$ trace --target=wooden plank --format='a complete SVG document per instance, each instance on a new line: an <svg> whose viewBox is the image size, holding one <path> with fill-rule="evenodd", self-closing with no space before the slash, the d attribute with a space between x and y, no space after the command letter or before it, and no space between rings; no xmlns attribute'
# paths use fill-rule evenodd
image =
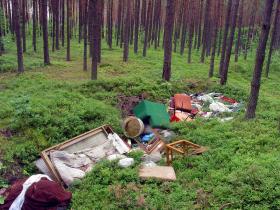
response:
<svg viewBox="0 0 280 210"><path fill-rule="evenodd" d="M167 166L156 166L152 167L144 167L140 168L139 173L139 177L143 179L153 178L165 181L172 181L176 180L176 175L174 170L173 167Z"/></svg>

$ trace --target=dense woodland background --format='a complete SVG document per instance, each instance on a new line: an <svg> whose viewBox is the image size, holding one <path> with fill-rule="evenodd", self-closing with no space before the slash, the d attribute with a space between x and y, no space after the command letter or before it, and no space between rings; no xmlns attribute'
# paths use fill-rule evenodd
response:
<svg viewBox="0 0 280 210"><path fill-rule="evenodd" d="M42 149L72 137L95 127L108 123L121 133L119 122L121 114L118 106L123 97L147 95L149 99L164 102L173 94L179 92L192 93L206 91L218 91L244 102L246 110L238 114L234 121L222 124L216 120L204 121L199 119L189 124L179 123L172 127L182 138L190 139L199 144L208 146L212 149L204 156L187 158L175 161L174 165L179 181L162 185L156 182L141 183L137 177L137 168L122 171L111 164L105 163L94 170L90 176L73 188L73 208L80 209L100 208L107 206L114 208L157 208L161 209L184 208L211 208L216 209L224 207L244 209L278 209L280 205L279 158L280 113L279 106L280 97L279 92L280 0L0 0L0 144L0 187L15 178L31 174L35 171L33 163Z"/></svg>

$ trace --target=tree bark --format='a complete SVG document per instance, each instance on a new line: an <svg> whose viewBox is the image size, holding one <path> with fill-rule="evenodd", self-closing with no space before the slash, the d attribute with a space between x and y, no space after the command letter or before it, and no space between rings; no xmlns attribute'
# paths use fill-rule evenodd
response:
<svg viewBox="0 0 280 210"><path fill-rule="evenodd" d="M69 61L70 61L70 35L71 37L70 30L70 14L71 10L70 12L71 9L70 4L72 3L68 0L67 1L67 21L66 19L67 23L67 51L66 60Z"/></svg>
<svg viewBox="0 0 280 210"><path fill-rule="evenodd" d="M269 52L266 66L266 74L265 74L268 79L270 67L272 54L273 52L273 46L276 38L277 32L277 25L279 28L280 11L280 0L278 0L277 4L276 9L274 20L272 33L271 35L271 39L269 48Z"/></svg>
<svg viewBox="0 0 280 210"><path fill-rule="evenodd" d="M240 9L238 21L238 32L237 39L235 47L235 62L238 62L239 52L240 47L241 43L241 38L242 28L243 14L243 10L244 0L241 0Z"/></svg>
<svg viewBox="0 0 280 210"><path fill-rule="evenodd" d="M162 78L167 81L170 81L171 75L171 69L172 49L172 38L174 23L174 12L175 14L174 8L175 4L174 0L169 0L167 1L166 12L165 24L164 31L165 29L164 42L164 60L163 69Z"/></svg>
<svg viewBox="0 0 280 210"><path fill-rule="evenodd" d="M139 28L140 8L140 0L136 0L135 5L135 21L134 28L135 26L134 31L135 31L134 36L134 53L137 54L138 52L138 44Z"/></svg>
<svg viewBox="0 0 280 210"><path fill-rule="evenodd" d="M64 24L65 20L65 4L64 0L61 0L61 8L62 12L61 10L62 15L60 16L62 16L61 23L62 21L61 28L61 42L63 43L61 43L64 48L65 36L64 30L65 26L64 27L65 23Z"/></svg>
<svg viewBox="0 0 280 210"><path fill-rule="evenodd" d="M49 53L48 40L48 25L47 12L48 0L40 0L41 4L42 12L42 20L43 36L43 40L44 56L44 63L45 65L49 65L50 63Z"/></svg>
<svg viewBox="0 0 280 210"><path fill-rule="evenodd" d="M34 0L32 1L33 5L32 7L33 7L32 19L33 23L32 38L32 43L34 52L36 52L37 48L36 50L36 41L37 25L36 15L37 9L36 0Z"/></svg>
<svg viewBox="0 0 280 210"><path fill-rule="evenodd" d="M88 34L88 30L87 32L88 26L88 0L85 0L84 11L84 29L83 27L84 32L83 36L84 40L84 47L83 64L83 70L86 71L87 71L87 50Z"/></svg>
<svg viewBox="0 0 280 210"><path fill-rule="evenodd" d="M222 49L220 62L219 75L221 76L223 69L224 62L226 50L227 42L227 40L229 29L230 20L231 14L232 0L229 0L228 2L226 18L225 23L224 35L223 36Z"/></svg>
<svg viewBox="0 0 280 210"><path fill-rule="evenodd" d="M102 8L101 4L101 0L89 0L89 13L91 18L90 18L92 22L92 31L93 31L92 36L93 52L92 59L91 78L92 80L96 80L97 78L97 71L99 52L99 42L101 35L100 24L101 26L101 8Z"/></svg>
<svg viewBox="0 0 280 210"><path fill-rule="evenodd" d="M231 29L229 37L228 44L226 51L225 59L224 61L222 73L220 83L221 85L225 85L227 81L228 73L229 63L230 61L232 48L234 37L236 27L236 23L238 11L239 3L240 0L232 0L234 1L233 6L233 12L231 24Z"/></svg>
<svg viewBox="0 0 280 210"><path fill-rule="evenodd" d="M201 58L201 63L204 63L205 59L205 55L207 46L207 44L209 37L207 35L210 29L209 22L209 14L211 2L211 0L206 0L206 2L204 14L204 25L202 41L203 47L202 45Z"/></svg>
<svg viewBox="0 0 280 210"><path fill-rule="evenodd" d="M261 31L260 38L256 54L256 59L255 63L254 72L251 84L251 90L247 107L247 109L245 117L246 119L250 119L255 118L255 114L257 106L259 94L261 78L263 65L265 57L266 46L269 34L270 28L270 23L271 19L274 0L265 0L265 6Z"/></svg>
<svg viewBox="0 0 280 210"><path fill-rule="evenodd" d="M148 10L146 14L145 23L145 29L144 40L143 53L143 57L146 57L147 51L148 42L149 30L149 23L150 23L149 19L152 8L152 4L151 0L149 0L148 5Z"/></svg>
<svg viewBox="0 0 280 210"><path fill-rule="evenodd" d="M25 25L26 21L26 0L21 0L22 6L21 10L22 16L21 14L22 18L21 16L22 26L21 24L22 32L22 38L23 52L26 52L26 23Z"/></svg>
<svg viewBox="0 0 280 210"><path fill-rule="evenodd" d="M131 2L130 0L126 0L126 11L125 22L124 39L124 46L123 57L123 61L126 62L128 61L129 47L130 28L131 16Z"/></svg>
<svg viewBox="0 0 280 210"><path fill-rule="evenodd" d="M23 53L21 36L19 16L19 4L18 0L14 0L12 1L13 3L12 7L13 11L13 15L14 29L16 36L17 55L18 67L18 73L22 73L24 72L23 59Z"/></svg>

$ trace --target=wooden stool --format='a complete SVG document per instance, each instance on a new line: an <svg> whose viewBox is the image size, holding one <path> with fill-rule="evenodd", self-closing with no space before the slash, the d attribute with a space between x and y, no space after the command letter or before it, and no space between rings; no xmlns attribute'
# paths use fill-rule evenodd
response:
<svg viewBox="0 0 280 210"><path fill-rule="evenodd" d="M172 163L173 159L173 151L183 155L197 155L202 153L208 150L206 147L201 147L203 146L198 145L186 140L180 140L166 145L166 151L167 165L169 165Z"/></svg>

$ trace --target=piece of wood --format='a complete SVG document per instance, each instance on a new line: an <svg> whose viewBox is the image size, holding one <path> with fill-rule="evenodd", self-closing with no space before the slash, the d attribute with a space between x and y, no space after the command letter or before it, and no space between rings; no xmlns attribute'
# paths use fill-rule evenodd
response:
<svg viewBox="0 0 280 210"><path fill-rule="evenodd" d="M144 167L140 168L139 173L139 177L143 179L153 178L165 181L172 181L176 180L176 175L174 170L173 167L167 166L156 166L152 167Z"/></svg>

